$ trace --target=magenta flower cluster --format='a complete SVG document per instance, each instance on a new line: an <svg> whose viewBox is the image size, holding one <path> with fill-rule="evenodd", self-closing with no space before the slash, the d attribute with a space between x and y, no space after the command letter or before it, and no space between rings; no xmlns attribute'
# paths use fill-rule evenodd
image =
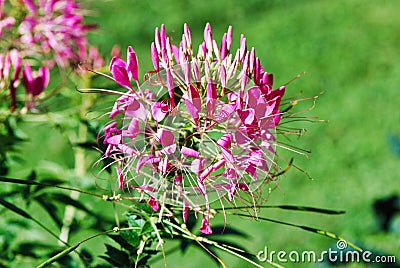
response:
<svg viewBox="0 0 400 268"><path fill-rule="evenodd" d="M270 174L275 157L276 129L281 119L280 103L286 87L273 89L273 76L265 71L253 48L248 51L245 37L241 35L239 48L232 54L232 27L224 34L220 44L213 39L211 26L207 24L204 31L204 40L200 45L196 56L192 48L191 33L186 23L179 47L172 44L163 25L155 30L155 40L151 45L151 57L155 70L147 73L143 82L139 81L137 57L132 47L128 48L126 61L116 57L110 62L110 71L116 83L127 89L126 93L121 93L109 115L112 121L104 129L104 141L108 146L105 156L114 158L117 163L118 184L119 190L132 189L148 195L148 202L156 212L162 203L182 207L184 222L187 218L188 210L192 210L202 215L201 233L212 234L210 223L212 202L216 200L225 200L233 204L244 195L252 196L259 186L273 179Z"/></svg>
<svg viewBox="0 0 400 268"><path fill-rule="evenodd" d="M84 24L82 11L74 0L30 0L12 1L0 0L0 92L8 88L11 101L11 110L16 110L16 89L20 83L21 75L26 92L26 108L32 108L36 97L42 93L49 83L49 69L57 65L62 68L69 66L87 58L87 45L86 32L94 27ZM33 65L37 71L32 71Z"/></svg>

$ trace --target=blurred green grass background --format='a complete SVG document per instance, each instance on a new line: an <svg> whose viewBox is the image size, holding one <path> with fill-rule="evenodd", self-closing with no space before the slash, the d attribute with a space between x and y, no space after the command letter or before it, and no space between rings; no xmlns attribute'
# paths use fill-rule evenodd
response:
<svg viewBox="0 0 400 268"><path fill-rule="evenodd" d="M275 75L275 87L279 86L305 70L305 75L288 86L288 94L293 96L301 91L303 96L313 96L323 91L323 95L318 98L317 105L308 115L328 120L329 123L302 123L308 134L294 141L297 146L312 150L310 161L297 154L293 162L309 173L313 180L308 179L304 174L292 169L280 181L280 190L274 190L268 204L295 204L346 210L346 214L339 216L323 216L304 213L267 210L262 215L295 223L317 227L337 233L365 247L393 255L400 259L400 232L387 234L378 231L372 205L376 199L400 193L400 158L393 154L388 143L389 133L400 135L400 2L395 0L381 1L347 0L324 1L320 0L300 1L277 0L261 1L255 0L237 1L129 1L115 0L92 2L87 6L96 12L90 19L99 25L100 31L90 37L106 53L116 43L124 52L128 45L132 45L138 55L141 75L152 68L149 49L153 36L154 28L165 24L169 35L178 43L183 30L183 23L188 23L192 32L194 48L200 43L206 22L210 22L213 29L213 37L218 41L229 25L233 25L234 47L238 47L240 34L245 33L249 47L255 46L257 54L267 71ZM314 250L319 252L333 245L334 241L316 235L274 224L230 218L227 223L248 231L250 238L241 242L253 255L266 246L271 250ZM182 257L178 253L168 258L171 267L204 267L205 255L188 252ZM247 267L243 261L229 257L229 267Z"/></svg>
<svg viewBox="0 0 400 268"><path fill-rule="evenodd" d="M400 193L400 158L392 152L387 138L391 134L400 135L400 2L396 0L376 1L353 0L317 1L262 0L232 1L176 1L168 0L152 1L105 0L83 2L92 13L87 22L98 24L99 30L89 36L92 43L99 46L102 53L108 55L115 44L119 45L124 55L128 45L132 45L138 55L141 76L152 68L149 48L154 36L154 28L166 24L167 33L178 43L186 21L191 29L195 51L203 35L203 28L208 21L213 29L213 36L218 42L229 25L233 26L234 48L238 47L240 33L245 34L249 47L254 47L267 71L274 74L276 88L304 71L308 73L288 86L288 96L294 96L301 92L301 97L311 97L325 92L318 98L316 108L306 114L330 121L327 123L304 123L300 125L308 130L305 136L292 140L297 146L312 150L310 161L300 155L295 155L294 163L310 174L312 181L303 173L292 168L280 181L280 189L276 189L269 198L268 204L306 205L347 211L343 216L328 216L278 210L265 210L259 215L307 226L311 226L334 232L368 249L377 250L388 255L395 255L400 261L400 220L394 232L384 233L378 230L372 206L376 199ZM245 230L249 235L248 239L240 240L240 244L254 254L268 246L268 250L312 250L319 252L335 246L335 241L296 229L275 224L234 217L229 217L227 224ZM168 267L203 267L212 260L197 251L190 250L183 255L175 253L167 257ZM222 257L230 267L253 267L243 261L222 252ZM282 265L293 267L311 265L287 263ZM164 267L161 258L153 267ZM354 263L348 267L364 267Z"/></svg>

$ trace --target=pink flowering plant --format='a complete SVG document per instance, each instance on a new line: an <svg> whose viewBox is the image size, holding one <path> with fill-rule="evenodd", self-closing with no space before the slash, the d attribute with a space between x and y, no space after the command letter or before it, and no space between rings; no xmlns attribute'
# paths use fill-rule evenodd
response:
<svg viewBox="0 0 400 268"><path fill-rule="evenodd" d="M220 266L226 267L225 262L216 254L215 249L229 253L256 267L262 267L256 255L229 240L231 236L244 237L244 232L230 223L230 216L262 220L291 226L336 239L343 239L329 232L260 216L260 209L274 208L332 214L340 214L344 212L307 207L266 205L270 192L279 186L279 178L292 166L301 170L281 153L282 148L302 155L305 151L281 141L283 137L302 135L302 130L285 125L292 122L311 119L299 115L302 111L295 111L295 106L301 101L311 101L313 109L316 97L299 99L285 97L286 85L274 86L274 77L261 63L254 48L248 48L244 34L239 37L238 49L234 49L232 26L229 26L221 41L214 38L210 24L205 25L203 40L195 50L188 25L184 25L182 39L178 42L172 41L163 25L155 30L154 40L149 49L153 68L140 77L138 58L132 46L128 47L126 57L121 57L118 49L114 49L108 71L97 48L88 45L86 33L94 27L83 22L85 12L74 0L0 0L0 147L0 182L24 187L5 191L0 200L2 207L37 225L63 246L44 243L13 242L0 243L0 267L22 257L40 259L39 267L46 267L55 262L64 267L148 267L155 262L153 257L162 254L167 267L167 240L179 241L182 252L190 245L206 251ZM32 168L24 179L16 178L9 171L9 154L24 140L16 134L21 118L48 124L60 130L73 156L73 167L66 170L59 167L58 175L50 178L40 175L39 168ZM107 264L95 262L92 254L100 255L80 245L104 236L105 251L101 257ZM39 206L57 228L51 229L45 220L26 210L33 210L31 204ZM47 110L40 104L51 96L62 99L54 111ZM113 101L104 116L104 110L96 105L108 98ZM107 77L113 85L99 90L93 80L104 82ZM75 238L82 239L81 230L95 231L95 234L77 242ZM14 233L3 228L0 237L15 237ZM54 73L62 81L58 87L52 87ZM30 135L44 125L29 125ZM279 264L266 260L270 264L280 268ZM23 203L6 201L12 198ZM59 163L50 161L54 168ZM96 94L80 94L76 91Z"/></svg>
<svg viewBox="0 0 400 268"><path fill-rule="evenodd" d="M44 105L39 107L42 102L53 96L61 97L70 93L64 94L63 89L68 92L77 84L86 84L91 83L92 76L83 75L82 70L78 68L78 64L93 69L98 69L104 66L104 61L96 47L88 45L86 34L90 30L95 29L93 25L83 23L85 12L75 0L19 0L15 1L1 0L0 5L0 136L8 136L0 141L1 150L0 157L1 166L6 170L8 160L6 151L12 151L15 144L22 140L22 136L16 135L17 122L23 121L24 115L29 114L43 115L50 109ZM34 120L41 121L48 121L44 117L37 116ZM54 76L54 81L49 90L50 75ZM70 115L60 114L61 117L70 117ZM67 84L72 80L74 85ZM75 111L81 112L78 106Z"/></svg>
<svg viewBox="0 0 400 268"><path fill-rule="evenodd" d="M117 215L117 225L112 231L120 234L110 236L122 249L108 247L107 258L112 265L135 266L147 265L151 257L162 251L165 259L164 240L180 239L183 251L189 241L196 241L199 247L206 250L221 266L226 267L224 262L209 247L215 247L232 254L257 267L261 267L254 254L249 254L240 246L222 240L214 241L213 237L226 231L227 235L242 233L228 223L228 215L262 219L303 229L336 239L342 239L329 232L257 216L258 211L269 206L263 204L272 190L278 186L278 179L293 163L278 154L279 146L301 154L293 146L280 144L279 137L292 134L299 135L302 131L281 125L301 118L292 109L300 100L284 100L285 86L274 88L272 74L268 73L257 56L254 48L248 49L245 36L241 35L239 48L232 52L232 27L224 34L220 43L213 39L211 26L207 24L204 31L204 39L195 54L189 28L185 23L182 38L178 46L173 44L163 25L155 30L155 39L150 48L154 70L147 72L143 79L139 79L139 67L138 58L133 48L128 46L126 60L119 57L112 57L109 69L111 75L92 71L115 82L123 91L100 89L80 89L84 92L116 93L118 97L107 116L110 122L106 123L99 138L100 144L104 149L100 163L104 161L103 171L114 167L115 177L111 181L110 195L104 195L103 199L122 206L128 210L126 223L122 222ZM343 212L308 207L286 206L276 206L276 208L332 214L339 214ZM220 214L224 219L224 225L213 225L213 219ZM126 261L117 260L111 256L116 252L126 257ZM272 265L280 267L277 263L267 260ZM285 168L280 167L281 162L285 162Z"/></svg>
<svg viewBox="0 0 400 268"><path fill-rule="evenodd" d="M83 13L78 4L72 0L59 0L45 1L23 0L14 1L0 0L0 100L10 99L9 109L13 111L17 110L20 100L16 99L19 95L17 90L22 78L26 96L23 113L34 109L36 98L43 93L49 83L50 75L49 69L57 66L63 70L69 66L77 64L88 59L86 33L95 26L83 24Z"/></svg>
<svg viewBox="0 0 400 268"><path fill-rule="evenodd" d="M113 121L104 128L105 137L104 141L108 146L105 156L115 158L118 177L118 190L132 189L147 194L153 209L158 212L161 203L166 203L183 208L183 221L187 220L188 210L193 210L202 215L202 225L199 230L207 235L213 233L208 221L211 217L211 203L216 200L234 205L238 203L256 204L255 196L260 187L274 182L277 169L275 164L277 127L284 115L280 104L285 91L285 86L273 90L273 76L265 71L256 55L254 48L247 50L245 36L241 36L240 47L235 53L231 53L232 37L232 26L224 35L220 45L213 39L211 27L208 23L204 32L204 39L196 55L193 51L189 27L185 25L182 40L179 47L172 45L163 26L155 31L155 40L151 46L151 54L155 70L147 75L143 84L138 80L138 63L136 55L132 47L128 47L128 57L126 62L119 58L113 58L110 64L110 71L115 81L128 90L118 98L109 116Z"/></svg>

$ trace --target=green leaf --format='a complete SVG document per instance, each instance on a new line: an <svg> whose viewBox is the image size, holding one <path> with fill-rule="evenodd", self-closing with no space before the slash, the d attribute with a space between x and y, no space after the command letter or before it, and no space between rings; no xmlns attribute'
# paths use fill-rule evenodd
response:
<svg viewBox="0 0 400 268"><path fill-rule="evenodd" d="M143 211L144 212L149 215L155 214L154 213L154 212L150 205L145 202L140 202L135 204L135 208L136 208Z"/></svg>
<svg viewBox="0 0 400 268"><path fill-rule="evenodd" d="M3 182L18 184L25 185L40 185L42 184L34 181L31 181L20 179L9 178L1 176L0 177L0 181Z"/></svg>
<svg viewBox="0 0 400 268"><path fill-rule="evenodd" d="M118 267L128 267L132 266L130 264L129 255L125 252L115 248L108 244L105 244L107 250L106 250L105 254L107 255L106 258L110 263Z"/></svg>
<svg viewBox="0 0 400 268"><path fill-rule="evenodd" d="M133 247L126 239L122 237L123 236L118 234L116 235L109 235L110 238L120 245L120 246L128 251L134 251L138 248Z"/></svg>
<svg viewBox="0 0 400 268"><path fill-rule="evenodd" d="M22 194L23 197L25 201L26 200L28 206L30 204L31 186L32 185L28 185L23 189ZM37 179L37 175L35 171L33 170L27 178L26 180L31 181L35 181Z"/></svg>
<svg viewBox="0 0 400 268"><path fill-rule="evenodd" d="M69 196L65 194L59 193L46 193L42 195L46 197L50 200L53 200L61 203L75 207L86 212L90 214L92 214L93 213L77 200L73 199Z"/></svg>
<svg viewBox="0 0 400 268"><path fill-rule="evenodd" d="M345 212L346 211L338 210L331 210L319 208L303 206L282 205L281 205L279 206L269 206L271 208L278 208L286 210L292 210L299 211L312 212L324 214L344 214ZM266 209L268 206L265 206Z"/></svg>
<svg viewBox="0 0 400 268"><path fill-rule="evenodd" d="M28 242L19 244L18 248L14 250L16 251L15 252L21 255L25 256L29 256L34 258L38 258L40 256L35 253L35 250L46 249L54 249L54 246L38 242L39 241L34 241L36 242Z"/></svg>
<svg viewBox="0 0 400 268"><path fill-rule="evenodd" d="M146 221L141 218L137 218L139 217L135 214L129 214L128 217L128 221L129 227L134 228L139 228L137 229L142 230L143 226L145 225Z"/></svg>
<svg viewBox="0 0 400 268"><path fill-rule="evenodd" d="M346 213L342 210L335 210L325 209L313 207L304 206L288 205L261 205L263 206L258 206L256 207L260 209L269 208L276 209L291 210L296 211L311 212L323 214L337 215ZM224 210L228 210L245 209L249 207L237 206L239 207L232 207L224 208ZM221 208L219 209L214 209L221 212L222 208Z"/></svg>
<svg viewBox="0 0 400 268"><path fill-rule="evenodd" d="M0 197L0 204L2 205L8 209L28 219L32 219L31 215L9 202Z"/></svg>
<svg viewBox="0 0 400 268"><path fill-rule="evenodd" d="M259 220L262 220L276 223L280 224L294 227L318 234L337 240L342 240L346 241L346 243L358 251L362 252L363 250L359 247L347 240L333 233L315 228L286 222L270 219L263 217L258 217ZM238 216L249 217L249 215L245 214L237 213L233 213L233 214Z"/></svg>
<svg viewBox="0 0 400 268"><path fill-rule="evenodd" d="M44 209L54 221L57 225L58 227L62 227L63 224L57 213L58 211L57 207L51 202L47 202L50 201L45 197L42 195L34 198L34 200L38 202Z"/></svg>
<svg viewBox="0 0 400 268"><path fill-rule="evenodd" d="M139 234L141 230L142 229L135 230L137 229L133 229L131 230L121 230L120 233L121 237L124 239L131 245L135 248L138 248L140 244L141 239Z"/></svg>

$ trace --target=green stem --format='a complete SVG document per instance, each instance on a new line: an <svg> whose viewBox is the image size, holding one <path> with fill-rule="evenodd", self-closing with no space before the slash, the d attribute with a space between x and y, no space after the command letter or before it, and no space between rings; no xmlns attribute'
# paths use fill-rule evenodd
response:
<svg viewBox="0 0 400 268"><path fill-rule="evenodd" d="M75 215L76 209L74 206L67 205L65 208L63 223L60 234L60 239L63 241L68 241L70 229L72 223ZM83 148L77 146L75 149L75 182L77 182L76 178L80 180L84 179L86 169L85 152ZM86 116L92 104L92 96L88 95L82 94L82 99L80 111L79 116L79 120L80 120ZM77 136L76 140L76 144L80 144L86 142L87 138L88 130L87 125L79 121ZM70 197L75 200L78 200L81 192L75 191L70 192ZM90 87L91 83L90 77L83 77L83 83L85 87Z"/></svg>

